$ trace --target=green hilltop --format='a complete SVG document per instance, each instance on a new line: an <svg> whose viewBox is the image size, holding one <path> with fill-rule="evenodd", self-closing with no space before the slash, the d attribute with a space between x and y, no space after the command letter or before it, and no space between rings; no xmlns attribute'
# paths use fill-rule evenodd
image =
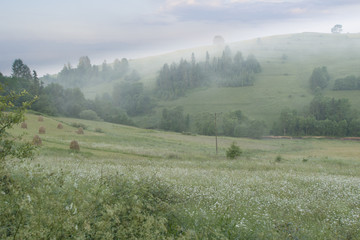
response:
<svg viewBox="0 0 360 240"><path fill-rule="evenodd" d="M229 88L219 87L211 87L195 89L187 92L186 96L172 101L161 101L157 109L158 113L163 107L183 106L185 113L194 114L200 112L228 112L232 110L241 110L247 116L253 119L264 120L269 128L278 117L282 109L289 108L300 111L309 104L313 97L309 87L309 79L314 68L326 66L331 77L329 86L324 91L325 96L337 98L348 98L352 106L360 110L360 99L357 91L332 91L335 79L349 75L360 76L359 64L357 60L360 56L360 34L334 34L312 33L295 34L267 37L227 44L233 53L240 51L245 56L253 53L260 63L263 71L257 75L254 86ZM138 70L142 77L145 85L150 90L154 88L158 71L164 63L179 62L181 58L190 59L191 53L195 54L197 60L203 61L207 50L211 57L221 54L223 47L217 46L208 46L200 48L189 49L163 55L134 60L130 60L130 66ZM142 118L137 121L147 128L146 121Z"/></svg>

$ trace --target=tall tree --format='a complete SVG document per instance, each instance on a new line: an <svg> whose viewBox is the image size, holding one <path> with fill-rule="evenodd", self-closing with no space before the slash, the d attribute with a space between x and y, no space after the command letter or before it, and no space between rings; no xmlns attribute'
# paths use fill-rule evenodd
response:
<svg viewBox="0 0 360 240"><path fill-rule="evenodd" d="M88 56L82 56L81 58L80 56L79 62L77 67L79 71L82 71L86 72L90 71L92 67L91 62Z"/></svg>
<svg viewBox="0 0 360 240"><path fill-rule="evenodd" d="M27 80L31 80L32 78L31 72L29 67L23 63L24 62L20 59L16 59L13 64L12 67L12 77L25 79Z"/></svg>
<svg viewBox="0 0 360 240"><path fill-rule="evenodd" d="M30 86L29 91L33 96L37 96L39 95L42 88L42 87L39 80L37 73L34 69L33 72L32 82Z"/></svg>
<svg viewBox="0 0 360 240"><path fill-rule="evenodd" d="M332 26L331 32L333 33L337 33L338 34L342 32L343 31L342 26L341 24L336 24L336 26L335 24L333 28Z"/></svg>
<svg viewBox="0 0 360 240"><path fill-rule="evenodd" d="M314 69L311 76L309 81L310 83L310 87L313 92L316 92L318 88L319 90L323 89L328 85L330 78L329 74L326 67L324 65L323 67L319 67Z"/></svg>

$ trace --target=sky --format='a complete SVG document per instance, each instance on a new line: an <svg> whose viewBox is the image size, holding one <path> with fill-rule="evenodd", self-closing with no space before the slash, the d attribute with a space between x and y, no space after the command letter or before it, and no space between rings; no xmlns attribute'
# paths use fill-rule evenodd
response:
<svg viewBox="0 0 360 240"><path fill-rule="evenodd" d="M308 32L330 33L331 28L336 24L343 24L343 32L360 33L360 1L356 0L176 0L59 0L0 0L0 72L6 75L11 75L11 66L15 59L19 58L32 69L37 71L40 76L48 73L52 74L60 71L65 63L70 63L75 67L80 56L88 56L94 64L101 64L105 59L109 64L117 58L124 58L132 59L171 52L176 50L207 45L211 45L215 35L221 35L227 43L260 37L282 34Z"/></svg>

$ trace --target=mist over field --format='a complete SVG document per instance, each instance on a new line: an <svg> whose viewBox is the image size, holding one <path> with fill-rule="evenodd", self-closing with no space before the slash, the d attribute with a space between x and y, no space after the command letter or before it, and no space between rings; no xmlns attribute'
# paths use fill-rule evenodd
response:
<svg viewBox="0 0 360 240"><path fill-rule="evenodd" d="M360 239L360 71L359 64L360 52L359 3L355 1L265 0L246 1L240 0L160 0L123 2L114 0L96 1L70 1L52 2L19 0L2 3L0 49L0 239Z"/></svg>
<svg viewBox="0 0 360 240"><path fill-rule="evenodd" d="M314 32L329 33L332 27L337 24L343 24L343 33L355 33L360 32L358 23L360 19L358 15L359 3L353 0L324 2L307 0L295 1L282 1L264 0L260 1L198 0L181 0L175 1L157 0L147 1L139 0L126 3L111 0L87 2L66 0L61 2L47 3L38 0L30 2L23 0L5 2L2 6L3 13L0 17L0 28L2 32L0 39L0 72L7 75L11 73L11 65L15 59L21 58L33 69L37 70L40 76L59 72L63 64L69 63L76 65L78 58L82 56L89 56L95 64L101 64L104 59L111 63L115 58L125 57L131 59L159 54L176 50L208 45L212 44L213 36L222 35L228 43L260 37L283 34L305 32Z"/></svg>

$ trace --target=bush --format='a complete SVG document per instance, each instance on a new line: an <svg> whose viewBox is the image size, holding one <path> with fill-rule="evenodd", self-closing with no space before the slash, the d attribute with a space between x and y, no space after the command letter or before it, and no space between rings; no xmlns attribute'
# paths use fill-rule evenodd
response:
<svg viewBox="0 0 360 240"><path fill-rule="evenodd" d="M41 126L39 129L39 134L45 134L46 132L46 131L45 127Z"/></svg>
<svg viewBox="0 0 360 240"><path fill-rule="evenodd" d="M40 137L37 135L36 134L33 138L32 144L36 146L41 146L42 145L42 141Z"/></svg>
<svg viewBox="0 0 360 240"><path fill-rule="evenodd" d="M0 84L0 174L7 174L3 172L5 164L6 158L9 156L19 158L26 158L32 156L34 147L30 142L21 141L21 136L15 136L8 132L13 126L19 124L24 121L24 115L26 108L32 104L35 99L27 102L23 101L20 107L14 106L14 102L18 101L21 97L25 97L27 94L25 90L20 94L16 94L11 91L8 95L3 95L4 90L3 89L2 84Z"/></svg>
<svg viewBox="0 0 360 240"><path fill-rule="evenodd" d="M242 154L242 149L241 151L240 147L236 146L234 141L231 146L227 149L226 153L226 157L230 159L234 159L238 157Z"/></svg>
<svg viewBox="0 0 360 240"><path fill-rule="evenodd" d="M323 89L328 85L330 78L328 71L327 73L327 68L323 66L324 67L319 67L314 69L310 78L310 87L313 92L316 92Z"/></svg>
<svg viewBox="0 0 360 240"><path fill-rule="evenodd" d="M83 119L90 120L99 121L101 120L95 111L91 110L84 110L80 112L79 117Z"/></svg>
<svg viewBox="0 0 360 240"><path fill-rule="evenodd" d="M182 212L175 208L176 204L182 201L182 196L174 191L174 187L154 177L143 177L137 180L130 179L121 175L105 176L101 180L76 176L76 188L74 183L73 175L68 174L61 171L49 174L37 167L32 176L28 176L28 172L18 172L13 181L7 177L0 177L0 183L7 182L8 189L1 188L0 190L10 194L1 194L0 209L2 210L0 216L0 239L142 239L191 239L186 234L186 225L180 222L182 218Z"/></svg>
<svg viewBox="0 0 360 240"><path fill-rule="evenodd" d="M96 128L95 131L96 132L100 133L104 133L104 131L100 128Z"/></svg>
<svg viewBox="0 0 360 240"><path fill-rule="evenodd" d="M73 140L70 144L70 149L74 151L80 151L80 149L79 145L77 141Z"/></svg>
<svg viewBox="0 0 360 240"><path fill-rule="evenodd" d="M26 122L22 122L21 124L21 128L26 129L27 129L27 123Z"/></svg>
<svg viewBox="0 0 360 240"><path fill-rule="evenodd" d="M80 127L84 129L85 131L87 128L87 126L81 123L71 123L71 126L76 128L80 128Z"/></svg>

